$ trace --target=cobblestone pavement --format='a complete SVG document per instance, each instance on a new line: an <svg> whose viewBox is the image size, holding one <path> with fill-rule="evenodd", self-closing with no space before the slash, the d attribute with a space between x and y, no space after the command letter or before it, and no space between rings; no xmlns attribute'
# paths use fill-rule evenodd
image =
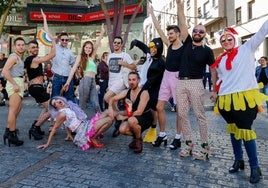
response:
<svg viewBox="0 0 268 188"><path fill-rule="evenodd" d="M46 142L49 123L48 122L42 127L46 132L45 138L39 141L29 140L28 134L28 130L31 124L41 110L41 107L35 104L33 100L29 97L23 101L23 108L18 118L17 128L21 131L19 137L24 141L24 145L20 147L9 147L0 141L0 187L26 188L31 187L58 188L63 187L78 188L89 187L93 188L101 187L105 188L122 187L132 188L141 187L152 187L156 188L177 187L268 187L268 181L267 177L268 173L268 137L267 114L258 115L254 125L258 136L257 143L259 155L259 161L263 174L263 178L258 184L254 185L249 183L250 169L247 162L245 170L234 174L228 174L228 168L233 164L233 156L229 137L225 131L225 124L223 119L209 110L206 111L209 127L210 144L212 148L210 159L203 161L198 161L194 160L190 157L186 158L182 158L178 156L179 149L174 151L162 145L160 148L155 148L149 143L145 143L142 154L135 154L132 150L128 149L128 144L132 138L121 135L116 138L111 138L112 128L105 133L103 140L105 147L101 149L97 149L93 148L87 151L83 151L75 146L70 142L64 141L65 135L65 131L61 129L57 132L51 146L46 150L37 150L36 146ZM168 144L171 142L175 133L175 125L176 113L170 112L167 108L167 121ZM0 135L2 136L5 127L8 107L0 107L0 125L1 123ZM192 112L190 112L191 121L196 141L196 146L200 145L198 130L196 121ZM207 101L207 109L211 109L211 104ZM246 162L247 160L246 152L244 152Z"/></svg>

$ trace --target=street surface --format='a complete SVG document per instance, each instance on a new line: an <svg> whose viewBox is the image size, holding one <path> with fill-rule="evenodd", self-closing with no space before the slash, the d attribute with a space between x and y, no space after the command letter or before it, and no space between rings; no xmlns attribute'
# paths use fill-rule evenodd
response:
<svg viewBox="0 0 268 188"><path fill-rule="evenodd" d="M25 98L23 102L23 107L18 119L17 127L20 132L19 138L24 140L24 145L20 147L4 145L1 138L0 143L0 188L10 187L15 188L29 188L33 187L54 188L88 188L98 188L96 187L109 188L123 187L130 188L145 188L187 187L191 188L196 187L257 187L261 188L268 187L268 122L266 113L259 115L254 125L258 136L257 142L259 157L259 161L263 176L259 184L253 185L249 183L250 169L247 162L247 156L244 149L246 165L245 170L234 174L229 174L228 169L233 163L233 157L230 140L228 135L225 131L225 123L221 116L214 114L211 110L211 104L207 95L206 104L206 114L208 121L209 128L210 146L212 147L210 159L205 161L198 161L194 160L190 157L186 158L181 158L178 154L179 150L172 151L167 147L154 148L150 143L144 143L142 154L136 154L127 147L132 138L121 135L115 139L111 137L113 127L106 132L102 140L106 147L100 149L92 148L86 151L84 151L77 147L71 142L63 141L66 135L63 129L58 130L50 147L46 150L39 150L35 148L39 145L47 141L49 121L41 128L46 131L45 139L39 141L29 140L28 131L33 121L38 117L41 107L37 105L31 97ZM167 120L168 146L171 142L175 134L175 130L176 112L171 112L167 107ZM0 122L1 126L0 133L2 137L6 124L8 106L0 107ZM190 115L197 149L200 145L197 124L192 111L191 110Z"/></svg>

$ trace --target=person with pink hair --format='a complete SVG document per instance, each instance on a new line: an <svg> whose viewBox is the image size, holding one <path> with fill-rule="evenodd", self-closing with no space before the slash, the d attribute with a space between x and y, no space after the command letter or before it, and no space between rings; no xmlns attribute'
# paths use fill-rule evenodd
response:
<svg viewBox="0 0 268 188"><path fill-rule="evenodd" d="M261 178L262 174L259 166L257 153L256 138L256 134L252 127L253 122L256 118L258 112L263 103L263 101L268 99L268 97L259 92L258 84L255 75L255 51L265 39L268 32L268 19L262 26L257 33L252 36L249 40L239 47L237 45L238 42L236 36L238 34L234 29L229 27L224 29L220 37L220 43L225 52L217 58L215 62L210 67L215 70L214 73L214 78L218 78L217 82L213 79L215 83L213 83L214 91L211 97L216 103L216 107L227 123L226 129L230 136L235 159L234 164L229 168L229 173L235 173L240 170L244 170L245 166L243 158L242 142L243 142L249 159L249 163L251 170L250 179L250 183L257 183Z"/></svg>

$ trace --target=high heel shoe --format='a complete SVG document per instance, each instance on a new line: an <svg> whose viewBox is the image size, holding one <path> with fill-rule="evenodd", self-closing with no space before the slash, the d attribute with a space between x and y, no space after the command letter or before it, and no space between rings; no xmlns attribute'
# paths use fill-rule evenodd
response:
<svg viewBox="0 0 268 188"><path fill-rule="evenodd" d="M158 136L156 140L157 141L152 142L152 145L155 147L160 147L161 143L164 142L164 146L167 146L167 136L165 135L164 137Z"/></svg>
<svg viewBox="0 0 268 188"><path fill-rule="evenodd" d="M229 168L229 173L233 173L238 172L239 168L240 170L244 170L244 160L235 160L233 165L231 165L233 166Z"/></svg>
<svg viewBox="0 0 268 188"><path fill-rule="evenodd" d="M8 138L8 144L10 148L10 144L14 144L15 146L19 146L23 145L24 142L23 141L18 139L17 135L17 131L9 131Z"/></svg>
<svg viewBox="0 0 268 188"><path fill-rule="evenodd" d="M193 155L193 158L197 160L202 160L209 159L210 151L210 146L209 148L208 143L203 143L201 146L201 151L197 152L196 151Z"/></svg>
<svg viewBox="0 0 268 188"><path fill-rule="evenodd" d="M91 138L90 140L90 144L94 147L97 148L101 148L105 146L103 145L105 144L96 142L96 140Z"/></svg>
<svg viewBox="0 0 268 188"><path fill-rule="evenodd" d="M6 139L8 139L9 133L9 128L6 128L3 136L3 140L5 145L6 145Z"/></svg>
<svg viewBox="0 0 268 188"><path fill-rule="evenodd" d="M176 150L176 149L181 147L181 143L180 139L176 139L176 137L171 144L170 143L169 148L172 150Z"/></svg>
<svg viewBox="0 0 268 188"><path fill-rule="evenodd" d="M194 143L193 145L192 141L188 140L187 142L186 140L186 147L182 150L179 152L179 155L182 157L187 157L191 155L192 155L193 147L194 149Z"/></svg>
<svg viewBox="0 0 268 188"><path fill-rule="evenodd" d="M33 125L32 126L29 130L28 135L29 133L29 138L30 140L32 135L33 136L35 140L41 140L43 137L39 134L37 130L37 126Z"/></svg>
<svg viewBox="0 0 268 188"><path fill-rule="evenodd" d="M38 126L34 125L38 122L37 121L36 119L32 125L33 126L37 127L36 128L37 133L40 135L45 135L45 131L42 131L40 126Z"/></svg>

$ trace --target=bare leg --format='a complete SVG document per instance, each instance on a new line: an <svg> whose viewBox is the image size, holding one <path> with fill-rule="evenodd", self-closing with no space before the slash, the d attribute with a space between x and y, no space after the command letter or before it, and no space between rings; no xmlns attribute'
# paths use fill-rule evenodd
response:
<svg viewBox="0 0 268 188"><path fill-rule="evenodd" d="M14 93L14 94L10 96L9 101L9 110L7 122L8 125L6 126L8 127L10 131L15 131L16 127L16 122L17 116L18 116L21 109L22 102L22 98L16 93Z"/></svg>
<svg viewBox="0 0 268 188"><path fill-rule="evenodd" d="M159 124L160 132L165 132L166 123L166 119L165 108L166 101L158 101L157 106L157 111Z"/></svg>

